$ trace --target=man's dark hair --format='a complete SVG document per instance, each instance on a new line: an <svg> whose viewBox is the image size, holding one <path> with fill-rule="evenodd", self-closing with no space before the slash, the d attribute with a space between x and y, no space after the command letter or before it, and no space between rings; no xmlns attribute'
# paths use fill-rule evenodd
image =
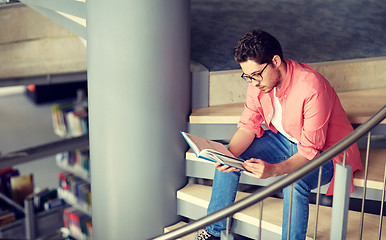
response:
<svg viewBox="0 0 386 240"><path fill-rule="evenodd" d="M237 44L234 49L234 54L235 60L239 63L244 62L248 60L253 60L259 64L268 63L272 60L274 55L277 55L284 61L282 50L281 46L279 42L275 37L268 33L259 29L253 29L248 32L241 38Z"/></svg>

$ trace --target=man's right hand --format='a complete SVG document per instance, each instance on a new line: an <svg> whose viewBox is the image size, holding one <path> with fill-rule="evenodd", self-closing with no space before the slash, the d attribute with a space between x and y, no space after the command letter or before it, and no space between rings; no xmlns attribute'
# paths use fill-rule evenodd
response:
<svg viewBox="0 0 386 240"><path fill-rule="evenodd" d="M241 170L233 167L230 167L230 166L218 163L214 163L214 167L220 171L223 172L232 172L239 171Z"/></svg>

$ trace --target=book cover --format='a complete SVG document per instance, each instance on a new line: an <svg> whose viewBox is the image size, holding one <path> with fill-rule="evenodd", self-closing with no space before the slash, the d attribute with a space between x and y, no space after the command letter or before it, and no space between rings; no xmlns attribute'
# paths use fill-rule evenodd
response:
<svg viewBox="0 0 386 240"><path fill-rule="evenodd" d="M9 168L7 168L0 170L0 192L6 195L7 195L6 192L6 188L5 190L6 185L3 182L5 178L3 175L13 170L11 167ZM8 196L9 198L9 195Z"/></svg>
<svg viewBox="0 0 386 240"><path fill-rule="evenodd" d="M68 223L68 227L70 230L72 235L78 239L83 239L83 236L87 234L87 228L85 224L86 221L91 218L91 217L79 210L71 210L68 214L68 218L69 222Z"/></svg>
<svg viewBox="0 0 386 240"><path fill-rule="evenodd" d="M9 168L8 169L4 169L0 174L0 184L1 192L5 195L10 198L12 198L12 192L10 179L15 176L19 176L19 172L17 169Z"/></svg>
<svg viewBox="0 0 386 240"><path fill-rule="evenodd" d="M51 201L57 199L58 195L57 190L55 189L50 190L48 189L44 189L39 192L32 195L33 200L36 211L41 211L45 209L45 203L49 201Z"/></svg>
<svg viewBox="0 0 386 240"><path fill-rule="evenodd" d="M26 175L11 177L11 184L12 196L13 200L23 206L24 199L29 195L33 193L34 185L33 178L33 174L29 174L27 175Z"/></svg>
<svg viewBox="0 0 386 240"><path fill-rule="evenodd" d="M63 211L63 221L64 227L69 228L70 221L69 216L72 211L76 209L73 207L67 207L69 208L65 208Z"/></svg>
<svg viewBox="0 0 386 240"><path fill-rule="evenodd" d="M44 210L48 210L59 207L64 206L66 205L65 201L63 199L57 198L55 199L51 199L45 202L44 205Z"/></svg>
<svg viewBox="0 0 386 240"><path fill-rule="evenodd" d="M8 223L15 221L16 219L15 213L10 210L6 209L7 210L1 210L0 213L0 226L6 225Z"/></svg>
<svg viewBox="0 0 386 240"><path fill-rule="evenodd" d="M90 240L94 239L93 238L92 229L92 222L91 218L86 221L87 234Z"/></svg>
<svg viewBox="0 0 386 240"><path fill-rule="evenodd" d="M61 172L58 174L59 178L59 188L63 189L64 190L70 190L70 185L67 179L68 179L69 176L72 176L72 174L65 172Z"/></svg>

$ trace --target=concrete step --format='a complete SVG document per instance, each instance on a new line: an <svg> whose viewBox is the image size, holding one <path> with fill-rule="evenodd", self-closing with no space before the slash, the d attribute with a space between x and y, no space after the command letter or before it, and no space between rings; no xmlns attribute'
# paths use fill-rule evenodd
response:
<svg viewBox="0 0 386 240"><path fill-rule="evenodd" d="M386 149L370 149L367 183L366 186L371 189L382 190L385 171L386 153ZM214 171L213 164L209 161L196 157L196 156L191 149L186 153L187 166L186 164L186 176L193 177L209 179L213 179ZM240 183L250 184L257 185L266 186L279 178L261 179L256 179L242 174L240 181ZM358 187L364 187L365 181L365 169L363 169L354 173L354 185ZM363 166L365 165L366 150L360 150ZM323 188L326 189L327 185Z"/></svg>
<svg viewBox="0 0 386 240"><path fill-rule="evenodd" d="M164 229L164 233L167 233L171 231L186 225L188 223L181 221L171 226L169 226ZM192 233L183 237L176 239L177 240L194 240L197 235L197 232L193 232L195 233Z"/></svg>
<svg viewBox="0 0 386 240"><path fill-rule="evenodd" d="M349 119L352 124L360 124L365 122L385 105L386 99L386 93L385 95L386 88L377 88L375 89L358 90L354 91L338 92L341 103L347 114ZM241 114L243 110L244 104L242 103L234 103L230 104L217 105L204 108L197 108L192 110L192 114L190 116L190 124L236 124L239 120ZM386 125L386 119L381 122Z"/></svg>
<svg viewBox="0 0 386 240"><path fill-rule="evenodd" d="M377 57L375 58L366 58L324 62L310 63L310 66L314 68L323 75L338 92L351 91L365 89L386 88L386 69L384 68L386 61L386 57ZM242 73L241 69L234 69L236 70L216 71L210 72L210 83L209 100L208 102L209 106L228 104L241 102L245 101L247 85L240 77Z"/></svg>
<svg viewBox="0 0 386 240"><path fill-rule="evenodd" d="M197 219L206 215L206 210L209 203L211 192L211 187L197 184L189 184L177 192L178 206L178 211L180 215L193 219ZM263 230L262 239L281 239L282 200L277 198L266 198L264 202L262 225ZM232 232L255 239L257 238L259 222L258 214L259 212L259 204L256 204L232 216L233 220ZM331 212L332 208L323 206L319 206L319 215L317 239L330 239ZM378 233L378 226L379 216L370 214L365 214L364 221L363 239L377 239ZM358 238L360 229L360 212L349 211L347 239L354 239ZM310 203L310 212L307 236L307 239L312 239L314 226L315 206ZM249 193L237 192L237 200L241 199L249 195ZM383 233L386 227L382 227ZM385 237L381 239L386 239Z"/></svg>
<svg viewBox="0 0 386 240"><path fill-rule="evenodd" d="M367 188L382 190L385 188L383 182L385 173L386 153L386 149L370 149L369 156L368 176L366 184ZM360 150L363 168L363 169L354 173L354 185L360 187L364 187L365 183L365 168L366 150Z"/></svg>

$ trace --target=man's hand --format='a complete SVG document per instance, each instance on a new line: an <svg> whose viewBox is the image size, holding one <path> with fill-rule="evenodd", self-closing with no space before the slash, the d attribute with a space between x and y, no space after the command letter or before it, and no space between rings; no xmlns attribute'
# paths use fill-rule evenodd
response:
<svg viewBox="0 0 386 240"><path fill-rule="evenodd" d="M253 177L261 179L265 179L271 177L278 176L292 172L304 165L310 162L309 160L301 155L300 153L296 153L288 159L282 162L274 164L270 164L260 159L252 158L246 161L242 164L245 169L253 173L253 174L245 171L246 174Z"/></svg>
<svg viewBox="0 0 386 240"><path fill-rule="evenodd" d="M229 165L225 165L218 163L214 163L214 167L220 171L224 172L228 172L229 174L229 172L240 171L239 169L233 167L227 166Z"/></svg>
<svg viewBox="0 0 386 240"><path fill-rule="evenodd" d="M242 164L245 169L253 173L245 172L247 175L260 179L265 179L271 177L276 176L275 171L274 165L263 161L264 160L254 158L250 158L252 159L247 160Z"/></svg>

